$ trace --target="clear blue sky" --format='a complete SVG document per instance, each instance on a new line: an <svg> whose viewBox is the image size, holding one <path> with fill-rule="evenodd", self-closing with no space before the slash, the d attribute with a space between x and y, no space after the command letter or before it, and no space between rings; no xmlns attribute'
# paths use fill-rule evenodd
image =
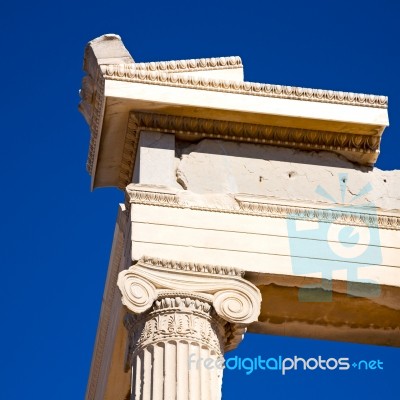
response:
<svg viewBox="0 0 400 400"><path fill-rule="evenodd" d="M88 127L77 110L84 46L90 40L104 33L118 33L137 62L235 55L242 56L246 80L298 86L388 95L391 126L385 131L378 166L382 169L400 169L398 153L400 133L399 27L400 5L399 0L361 1L250 1L236 3L231 1L172 2L118 1L24 1L2 3L0 15L1 87L1 123L0 170L2 186L1 205L1 341L0 399L10 400L23 398L60 400L83 399L87 382L118 203L124 198L115 188L90 191L90 179L85 169L89 137ZM223 394L225 399L260 398L286 399L291 398L357 399L398 398L398 368L400 349L252 335L247 337L238 351L243 357L259 355L337 356L383 360L385 370L372 372L295 373L283 377L273 372L244 375L238 372L226 372Z"/></svg>

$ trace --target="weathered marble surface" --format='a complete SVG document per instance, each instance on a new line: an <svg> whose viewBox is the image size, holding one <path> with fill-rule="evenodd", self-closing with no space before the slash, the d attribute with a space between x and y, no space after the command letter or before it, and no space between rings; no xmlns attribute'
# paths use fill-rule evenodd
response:
<svg viewBox="0 0 400 400"><path fill-rule="evenodd" d="M176 161L176 172L177 180L183 188L199 194L232 193L245 193L276 197L282 199L302 200L318 202L363 204L372 203L377 207L384 209L400 209L400 170L388 171L357 165L336 154L329 152L310 152L273 146L241 143L205 139L196 144L181 143ZM346 193L344 202L341 196L339 174L346 174ZM320 185L332 196L331 200L322 196L316 190ZM371 186L369 192L354 199L367 184Z"/></svg>

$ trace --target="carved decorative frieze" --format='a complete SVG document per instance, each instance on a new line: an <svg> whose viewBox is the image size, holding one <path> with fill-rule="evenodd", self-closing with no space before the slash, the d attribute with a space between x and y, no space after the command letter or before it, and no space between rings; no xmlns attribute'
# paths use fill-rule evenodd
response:
<svg viewBox="0 0 400 400"><path fill-rule="evenodd" d="M227 203L220 207L204 206L190 203L190 196L180 197L178 193L174 194L146 190L142 191L140 187L131 183L126 189L129 202L135 204L142 204L167 207L182 208L187 208L212 212L240 214L277 218L287 218L291 219L331 223L353 226L363 226L376 227L381 229L400 230L400 217L387 211L383 212L376 208L351 206L349 207L344 206L340 207L336 204L324 204L319 207L315 206L306 206L302 203L297 203L293 200L288 205L288 200L284 200L285 203L276 201L279 199L267 197L246 195L235 195L235 204Z"/></svg>
<svg viewBox="0 0 400 400"><path fill-rule="evenodd" d="M201 272L220 275L230 275L242 277L244 276L244 271L234 267L218 266L205 264L185 262L155 258L146 256L145 255L142 259L145 264L179 271Z"/></svg>
<svg viewBox="0 0 400 400"><path fill-rule="evenodd" d="M229 140L260 144L273 145L287 147L294 147L307 150L334 151L341 153L358 154L368 156L371 165L375 162L378 156L381 137L379 135L375 136L291 128L227 121L149 113L131 112L129 119L120 169L119 186L123 190L132 180L133 169L139 136L141 130L148 130L166 133L171 133L198 140L207 138Z"/></svg>
<svg viewBox="0 0 400 400"><path fill-rule="evenodd" d="M245 200L237 196L236 198L243 213L250 215L268 216L282 218L331 223L353 226L366 226L375 228L400 230L400 219L398 216L385 213L381 213L375 208L368 207L344 206L340 207L333 205L321 208L313 207L307 207L293 204L289 205L277 204Z"/></svg>
<svg viewBox="0 0 400 400"><path fill-rule="evenodd" d="M237 56L232 56L230 57L204 58L198 59L177 60L156 62L140 63L131 64L132 69L147 71L155 71L173 73L186 72L199 71L238 68L243 67L241 58Z"/></svg>

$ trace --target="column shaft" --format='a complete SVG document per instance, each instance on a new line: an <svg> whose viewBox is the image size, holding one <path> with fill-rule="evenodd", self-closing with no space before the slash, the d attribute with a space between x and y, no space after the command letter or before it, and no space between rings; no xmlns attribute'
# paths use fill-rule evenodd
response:
<svg viewBox="0 0 400 400"><path fill-rule="evenodd" d="M132 391L131 400L219 400L221 396L222 369L217 367L216 359L222 359L226 322L216 315L211 305L199 296L189 295L184 298L178 297L166 297L158 299L155 303L151 311L139 316L128 314L125 321L130 337L129 360L132 370ZM206 359L210 366L205 367Z"/></svg>

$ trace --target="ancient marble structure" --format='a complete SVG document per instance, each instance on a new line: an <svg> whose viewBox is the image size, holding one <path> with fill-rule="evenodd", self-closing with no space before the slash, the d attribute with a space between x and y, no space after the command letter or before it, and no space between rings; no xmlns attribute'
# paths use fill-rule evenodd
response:
<svg viewBox="0 0 400 400"><path fill-rule="evenodd" d="M163 399L221 399L222 369L195 368L192 357L221 361L225 352L236 347L246 332L296 336L396 346L400 346L400 171L384 171L374 168L379 152L381 136L388 123L387 97L246 82L243 78L243 66L239 57L217 58L144 63L135 62L118 36L109 34L89 42L85 50L80 109L90 128L90 143L87 167L92 179L92 189L108 186L118 187L126 193L126 200L119 209L87 391L86 400Z"/></svg>

